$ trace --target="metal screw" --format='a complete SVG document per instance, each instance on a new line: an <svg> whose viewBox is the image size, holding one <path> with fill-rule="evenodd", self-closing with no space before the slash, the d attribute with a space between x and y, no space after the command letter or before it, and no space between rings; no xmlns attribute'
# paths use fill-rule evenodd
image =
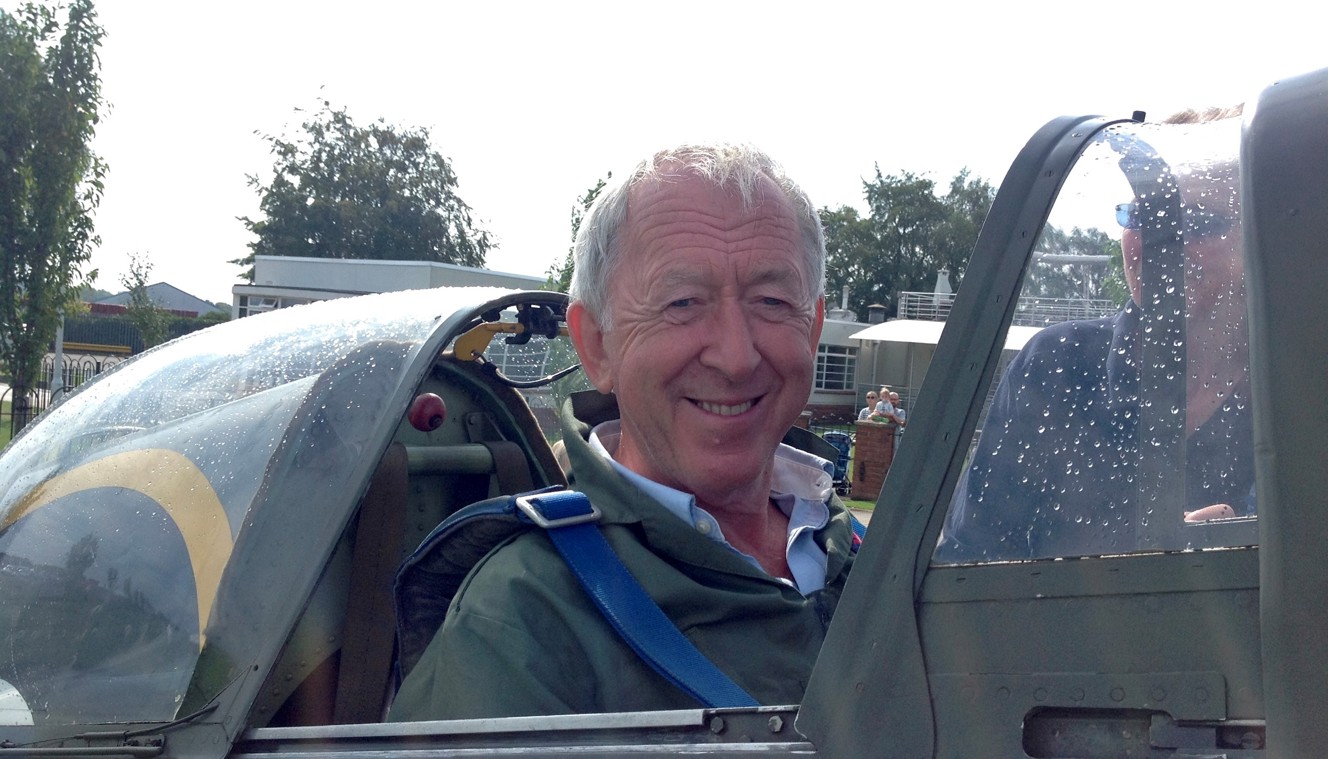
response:
<svg viewBox="0 0 1328 759"><path fill-rule="evenodd" d="M768 723L769 730L773 733L778 733L782 731L783 725L783 719L778 715L774 715L769 718Z"/></svg>
<svg viewBox="0 0 1328 759"><path fill-rule="evenodd" d="M723 718L718 716L711 717L709 724L709 728L712 733L719 734L723 732L725 728L725 722Z"/></svg>

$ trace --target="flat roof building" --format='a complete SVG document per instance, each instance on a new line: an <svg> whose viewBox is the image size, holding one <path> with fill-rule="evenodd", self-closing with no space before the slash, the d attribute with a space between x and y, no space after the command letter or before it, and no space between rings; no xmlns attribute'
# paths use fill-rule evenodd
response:
<svg viewBox="0 0 1328 759"><path fill-rule="evenodd" d="M274 256L254 257L254 283L233 286L232 317L237 318L281 308L324 300L373 293L452 286L500 287L527 290L544 289L546 278L428 261L395 261Z"/></svg>

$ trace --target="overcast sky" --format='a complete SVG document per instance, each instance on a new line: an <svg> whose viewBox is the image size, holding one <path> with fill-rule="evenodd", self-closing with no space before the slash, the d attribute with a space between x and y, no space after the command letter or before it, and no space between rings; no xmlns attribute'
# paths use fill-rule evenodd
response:
<svg viewBox="0 0 1328 759"><path fill-rule="evenodd" d="M531 3L383 0L373 4L274 0L233 0L227 3L103 0L97 6L107 35L101 53L104 94L113 108L98 130L96 149L111 166L96 223L103 242L93 259L102 289L118 292L132 252L153 263L152 281L166 281L206 300L229 302L240 268L226 262L247 255L250 237L236 217L257 214L258 197L245 175L269 176L273 162L257 132L294 136L303 109L326 98L364 124L380 117L397 126L426 127L459 176L461 195L501 246L489 255L488 268L542 276L568 249L572 203L609 170L623 170L652 150L701 136L753 141L781 161L820 206L861 205L862 179L875 171L923 173L943 185L963 167L997 185L1019 149L1038 127L1058 115L1090 113L1124 117L1139 109L1157 118L1184 107L1241 103L1278 78L1328 66L1321 26L1300 2L961 2L549 2Z"/></svg>

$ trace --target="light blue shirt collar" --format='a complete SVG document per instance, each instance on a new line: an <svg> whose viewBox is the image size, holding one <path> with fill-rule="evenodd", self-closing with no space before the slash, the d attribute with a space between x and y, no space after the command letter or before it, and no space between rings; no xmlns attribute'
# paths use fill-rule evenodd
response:
<svg viewBox="0 0 1328 759"><path fill-rule="evenodd" d="M789 519L786 547L786 557L795 586L805 596L824 588L828 554L814 541L814 533L828 524L830 513L826 502L833 491L833 463L782 444L775 453L775 466L770 498ZM707 537L732 550L760 569L759 563L752 557L734 548L724 537L718 521L696 503L695 496L655 482L623 466L612 457L619 444L621 432L620 422L616 420L596 425L588 441L591 448L609 461L617 472L660 503L669 511Z"/></svg>

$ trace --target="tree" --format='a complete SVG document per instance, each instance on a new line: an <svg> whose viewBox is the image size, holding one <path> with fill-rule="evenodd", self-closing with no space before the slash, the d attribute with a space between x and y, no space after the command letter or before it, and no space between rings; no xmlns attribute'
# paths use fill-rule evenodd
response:
<svg viewBox="0 0 1328 759"><path fill-rule="evenodd" d="M827 251L827 293L839 293L847 283L850 290L849 307L865 318L867 306L875 304L876 283L883 274L877 270L879 243L869 218L862 218L856 209L849 205L833 210L824 207L820 212Z"/></svg>
<svg viewBox="0 0 1328 759"><path fill-rule="evenodd" d="M76 298L80 285L95 278L95 272L81 272L97 242L92 217L102 195L105 166L90 146L104 101L101 95L97 50L103 35L90 0L72 0L62 25L54 8L26 4L13 15L0 10L0 292L0 355L10 374L15 427L25 424L30 413L28 394L34 386L41 362L56 333L63 305Z"/></svg>
<svg viewBox="0 0 1328 759"><path fill-rule="evenodd" d="M583 195L577 199L571 210L571 238L572 242L561 264L553 263L547 273L547 288L559 292L568 293L574 266L574 244L586 214L612 177L611 170ZM591 385L583 372L575 372L553 383L550 388L554 408L560 408L568 396L575 392L591 389ZM558 368L575 364L579 359L569 339L551 341L547 365ZM561 438L561 432L554 432L553 437Z"/></svg>
<svg viewBox="0 0 1328 759"><path fill-rule="evenodd" d="M878 167L873 181L864 181L864 194L870 213L864 219L854 207L824 208L820 213L827 243L827 290L836 293L846 284L850 290L850 308L863 315L870 304L884 305L890 315L897 311L899 291L931 291L938 270L949 269L952 286L958 282L995 194L993 186L962 171L951 181L947 194L938 196L934 181L907 172L884 177Z"/></svg>
<svg viewBox="0 0 1328 759"><path fill-rule="evenodd" d="M212 303L218 310L207 313L198 317L201 321L208 325L213 325L230 321L231 317L231 304L219 301Z"/></svg>
<svg viewBox="0 0 1328 759"><path fill-rule="evenodd" d="M109 297L114 294L88 283L84 283L78 290L78 299L83 302L90 302Z"/></svg>
<svg viewBox="0 0 1328 759"><path fill-rule="evenodd" d="M553 264L547 273L548 280L547 287L558 292L569 292L571 278L574 267L574 244L584 217L612 176L611 170L582 196L578 199L571 212L571 239L573 243L569 248L561 265Z"/></svg>
<svg viewBox="0 0 1328 759"><path fill-rule="evenodd" d="M1067 233L1056 227L1048 226L1044 230L1036 249L1038 256L1032 263L1026 276L1021 295L1051 298L1112 300L1119 307L1128 295L1124 282L1120 242L1101 230L1094 228L1086 230L1076 227Z"/></svg>
<svg viewBox="0 0 1328 759"><path fill-rule="evenodd" d="M239 218L258 239L250 243L251 255L231 262L250 267L244 274L252 281L254 255L263 255L385 260L421 260L482 267L488 251L496 245L472 217L471 209L457 194L458 180L448 159L432 149L428 129L398 129L381 120L367 127L358 127L344 109L335 110L324 100L321 109L302 124L303 134L292 140L265 134L275 159L274 175L267 185L251 174L247 183L258 191L263 219Z"/></svg>
<svg viewBox="0 0 1328 759"><path fill-rule="evenodd" d="M152 265L145 256L130 255L129 274L121 276L121 283L129 293L130 299L124 315L137 327L145 349L153 347L164 341L169 324L169 314L155 305L151 300L147 288Z"/></svg>

